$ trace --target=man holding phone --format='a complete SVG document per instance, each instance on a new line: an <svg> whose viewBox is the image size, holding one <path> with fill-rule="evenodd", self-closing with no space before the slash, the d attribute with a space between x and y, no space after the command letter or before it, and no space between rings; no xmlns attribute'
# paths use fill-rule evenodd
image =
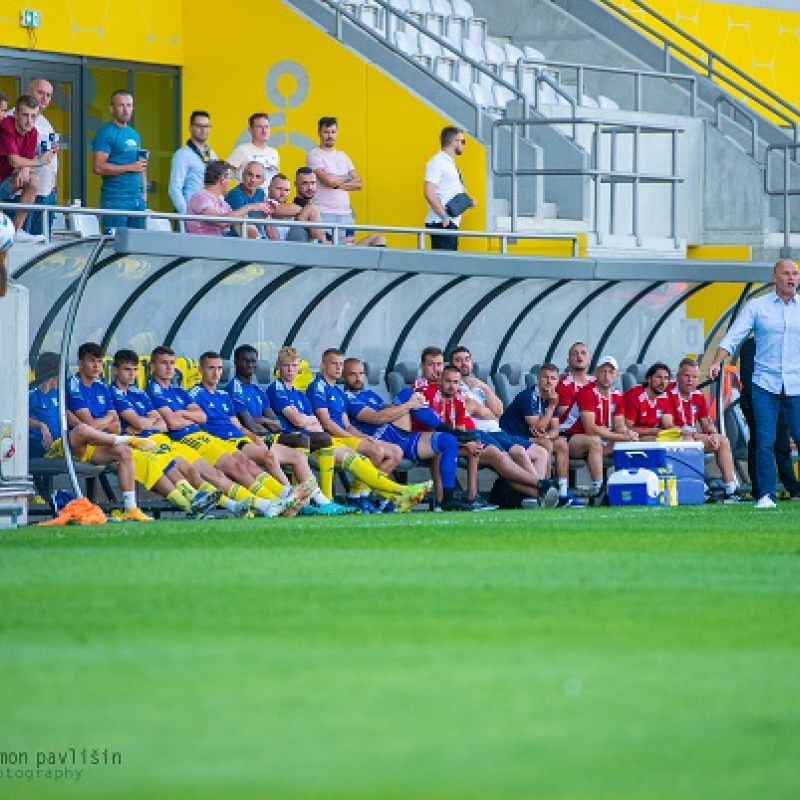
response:
<svg viewBox="0 0 800 800"><path fill-rule="evenodd" d="M142 149L140 134L129 124L133 114L133 96L126 90L117 90L112 94L110 107L112 120L101 127L95 136L92 145L92 171L102 178L99 207L122 211L144 211L147 200L147 164L150 151ZM144 229L145 217L130 217L124 214L103 216L103 232L107 234L114 228L131 228Z"/></svg>

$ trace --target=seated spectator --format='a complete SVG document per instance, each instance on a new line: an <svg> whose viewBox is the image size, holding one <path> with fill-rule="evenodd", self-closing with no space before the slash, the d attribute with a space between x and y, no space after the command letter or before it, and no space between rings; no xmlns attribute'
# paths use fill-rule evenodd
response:
<svg viewBox="0 0 800 800"><path fill-rule="evenodd" d="M209 163L206 167L204 179L204 188L192 196L187 205L187 214L197 215L224 216L241 219L246 217L252 212L260 212L268 216L272 206L264 202L246 204L235 210L225 201L224 196L227 190L230 177L230 167L227 162L217 160ZM237 235L232 226L225 222L186 221L186 229L187 233L213 235ZM258 238L259 234L256 226L247 226L247 238Z"/></svg>
<svg viewBox="0 0 800 800"><path fill-rule="evenodd" d="M291 190L290 181L284 173L278 173L271 179L268 189L268 199L276 204L275 218L293 219L304 222L320 222L320 213L318 208L315 204L309 203L303 206L287 201ZM290 226L271 225L267 227L267 235L270 239L279 240L309 242L308 229ZM316 231L321 235L323 231Z"/></svg>
<svg viewBox="0 0 800 800"><path fill-rule="evenodd" d="M247 205L258 204L269 202L262 186L264 182L264 168L258 161L252 161L245 165L242 176L242 181L235 187L227 192L224 199L234 211ZM257 225L256 229L260 238L267 238L267 233L265 225ZM248 218L265 218L264 213L252 211L248 213Z"/></svg>

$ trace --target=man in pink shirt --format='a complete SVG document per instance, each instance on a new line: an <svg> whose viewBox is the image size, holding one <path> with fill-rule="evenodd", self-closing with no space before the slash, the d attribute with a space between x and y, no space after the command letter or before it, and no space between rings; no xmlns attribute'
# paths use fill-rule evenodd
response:
<svg viewBox="0 0 800 800"><path fill-rule="evenodd" d="M0 120L0 202L12 201L20 191L19 203L34 203L37 194L39 183L34 168L49 164L56 154L53 150L37 154L38 134L36 127L36 121L39 114L39 104L36 98L28 95L21 95L15 105L15 113ZM14 221L16 230L15 242L43 242L43 237L29 234L21 228L29 212L23 210L15 212Z"/></svg>
<svg viewBox="0 0 800 800"><path fill-rule="evenodd" d="M338 120L334 117L322 117L318 124L319 146L308 152L307 165L315 172L317 179L317 188L314 200L321 213L321 221L345 224L353 224L354 220L349 193L363 189L362 180L349 156L343 151L335 149L335 145L338 134ZM372 234L356 243L363 246L385 246L385 240L383 236ZM336 240L344 244L354 244L354 231L350 229L338 230Z"/></svg>
<svg viewBox="0 0 800 800"><path fill-rule="evenodd" d="M204 188L193 195L187 203L186 213L193 215L223 216L240 219L246 217L252 212L259 212L266 217L271 216L273 204L266 202L247 203L233 211L223 197L228 189L231 167L226 161L210 161L206 167L204 179ZM227 235L234 236L239 235L230 224L223 222L186 221L186 231L189 233L211 235ZM246 229L248 238L260 238L256 225L248 225Z"/></svg>

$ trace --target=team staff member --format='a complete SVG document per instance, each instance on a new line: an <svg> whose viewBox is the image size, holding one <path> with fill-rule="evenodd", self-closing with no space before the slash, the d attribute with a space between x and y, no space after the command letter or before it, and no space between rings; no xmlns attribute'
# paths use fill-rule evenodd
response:
<svg viewBox="0 0 800 800"><path fill-rule="evenodd" d="M713 381L718 377L723 360L735 351L738 344L752 331L756 344L755 368L752 381L752 397L757 430L756 441L756 466L758 491L761 495L755 507L761 509L775 508L777 499L777 481L774 449L778 414L783 409L794 443L800 443L800 310L797 293L800 276L796 262L784 258L775 264L772 275L773 291L767 295L751 301L744 306L720 343L713 362L709 368L709 376Z"/></svg>

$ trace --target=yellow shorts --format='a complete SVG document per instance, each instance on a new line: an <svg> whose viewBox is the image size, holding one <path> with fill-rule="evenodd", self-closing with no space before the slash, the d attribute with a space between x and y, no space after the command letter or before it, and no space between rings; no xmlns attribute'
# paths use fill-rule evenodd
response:
<svg viewBox="0 0 800 800"><path fill-rule="evenodd" d="M136 480L146 488L150 489L171 469L175 466L174 455L171 447L159 446L155 449L150 451L146 451L131 449Z"/></svg>
<svg viewBox="0 0 800 800"><path fill-rule="evenodd" d="M65 458L63 439L60 438L53 441L51 445L44 454L45 458ZM95 450L95 446L86 444L84 452L80 458L72 457L80 463L90 463Z"/></svg>
<svg viewBox="0 0 800 800"><path fill-rule="evenodd" d="M187 434L179 442L197 454L197 457L202 457L212 465L215 465L220 458L231 453L236 452L237 448L235 442L238 440L223 440L204 432L200 431L195 433Z"/></svg>
<svg viewBox="0 0 800 800"><path fill-rule="evenodd" d="M180 441L171 440L166 434L154 434L148 437L158 442L159 446L164 445L170 448L174 458L180 458L191 464L204 457L198 451Z"/></svg>
<svg viewBox="0 0 800 800"><path fill-rule="evenodd" d="M347 447L357 453L358 447L363 440L359 437L333 437L333 447Z"/></svg>

